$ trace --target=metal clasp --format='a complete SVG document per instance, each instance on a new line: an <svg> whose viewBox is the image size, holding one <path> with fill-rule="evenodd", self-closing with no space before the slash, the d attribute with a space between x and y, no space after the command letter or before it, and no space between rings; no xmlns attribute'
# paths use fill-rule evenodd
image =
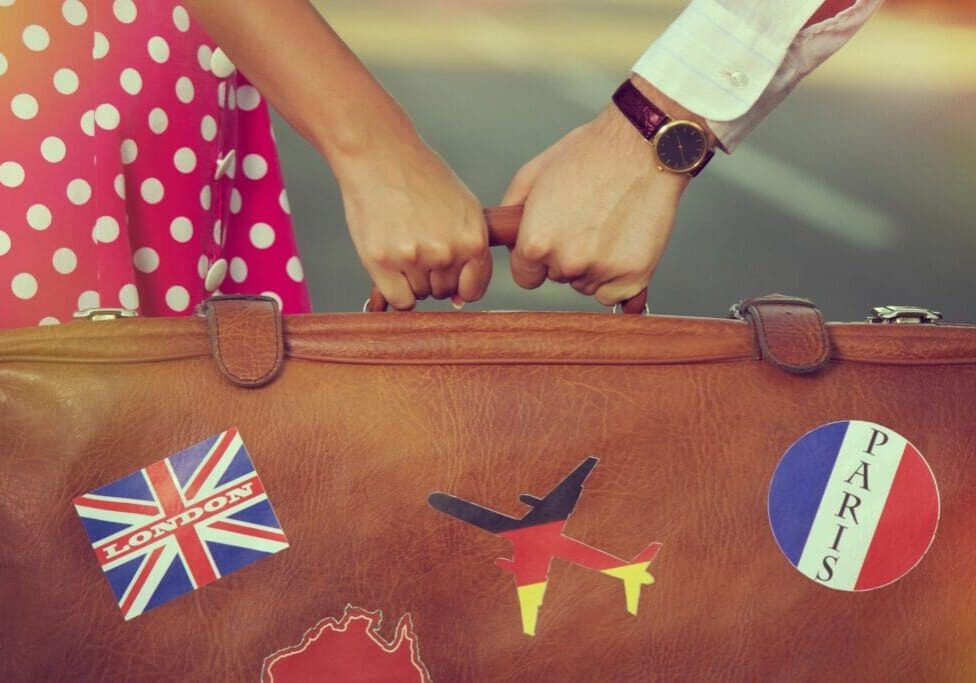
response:
<svg viewBox="0 0 976 683"><path fill-rule="evenodd" d="M137 311L119 308L90 308L77 311L73 314L73 318L77 319L94 321L113 320L123 318L133 318L138 316Z"/></svg>
<svg viewBox="0 0 976 683"><path fill-rule="evenodd" d="M879 306L871 309L867 322L882 324L929 324L939 322L943 317L941 313L930 309L907 306Z"/></svg>

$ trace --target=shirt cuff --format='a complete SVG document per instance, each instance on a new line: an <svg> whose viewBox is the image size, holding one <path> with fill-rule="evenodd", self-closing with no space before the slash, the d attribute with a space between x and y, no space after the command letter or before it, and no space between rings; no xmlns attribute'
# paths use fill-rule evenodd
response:
<svg viewBox="0 0 976 683"><path fill-rule="evenodd" d="M733 13L717 0L693 0L685 10L638 60L632 69L664 94L709 122L723 149L730 151L768 111L758 112L753 110L776 75L781 83L790 81L788 74L780 74L787 51L805 21L823 0L795 0L785 9L770 11L767 2L755 3L756 9Z"/></svg>

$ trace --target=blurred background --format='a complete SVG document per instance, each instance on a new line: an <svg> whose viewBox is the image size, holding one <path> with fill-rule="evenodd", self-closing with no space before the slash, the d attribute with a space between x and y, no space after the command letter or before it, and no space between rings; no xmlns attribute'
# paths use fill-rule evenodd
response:
<svg viewBox="0 0 976 683"><path fill-rule="evenodd" d="M721 153L685 193L674 235L649 289L653 313L719 316L737 299L776 291L814 299L830 320L862 320L873 305L920 305L942 311L947 319L976 321L976 2L969 0L892 0L837 54L807 80L729 157ZM449 163L487 207L498 203L512 175L522 164L601 110L636 58L686 6L683 0L318 0L319 10L411 115L420 133ZM279 118L276 129L294 218L316 311L351 311L360 309L371 287L346 230L339 192L327 164ZM465 309L604 310L596 302L553 282L528 293L512 283L505 249L496 250L495 276L485 299ZM424 302L423 310L450 310L449 303Z"/></svg>

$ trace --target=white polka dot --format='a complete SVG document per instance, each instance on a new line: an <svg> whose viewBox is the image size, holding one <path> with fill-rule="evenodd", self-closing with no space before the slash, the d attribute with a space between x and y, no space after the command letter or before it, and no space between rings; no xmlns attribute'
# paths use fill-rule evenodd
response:
<svg viewBox="0 0 976 683"><path fill-rule="evenodd" d="M236 68L234 64L222 49L218 47L213 53L211 64L211 69L214 75L220 78L226 78L232 74Z"/></svg>
<svg viewBox="0 0 976 683"><path fill-rule="evenodd" d="M165 296L166 303L173 311L180 312L184 311L189 305L189 294L185 288L176 284L168 289Z"/></svg>
<svg viewBox="0 0 976 683"><path fill-rule="evenodd" d="M36 230L44 230L51 226L53 216L50 210L45 204L34 204L28 208L26 215L26 219L30 227Z"/></svg>
<svg viewBox="0 0 976 683"><path fill-rule="evenodd" d="M280 296L276 293L272 291L263 291L260 295L269 297L275 300L278 304L279 310L283 305L282 300Z"/></svg>
<svg viewBox="0 0 976 683"><path fill-rule="evenodd" d="M242 196L237 188L233 188L231 192L230 203L229 201L231 213L235 214L239 213L242 207Z"/></svg>
<svg viewBox="0 0 976 683"><path fill-rule="evenodd" d="M230 266L229 270L231 279L235 282L240 283L246 279L248 271L246 262L241 257L233 257L230 262Z"/></svg>
<svg viewBox="0 0 976 683"><path fill-rule="evenodd" d="M27 48L33 51L42 51L46 49L50 42L50 37L46 29L39 25L31 24L24 28L22 35L22 39Z"/></svg>
<svg viewBox="0 0 976 683"><path fill-rule="evenodd" d="M206 115L201 120L201 125L200 127L201 135L205 141L210 142L216 137L216 121L212 116Z"/></svg>
<svg viewBox="0 0 976 683"><path fill-rule="evenodd" d="M148 121L150 129L157 134L162 134L167 129L169 121L166 112L161 108L156 107L150 112Z"/></svg>
<svg viewBox="0 0 976 683"><path fill-rule="evenodd" d="M132 163L138 156L138 147L136 143L133 139L125 139L120 146L120 156L123 163L128 164Z"/></svg>
<svg viewBox="0 0 976 683"><path fill-rule="evenodd" d="M77 91L79 84L79 79L76 73L72 70L68 68L61 68L54 73L53 80L53 85L58 92L65 95L70 95Z"/></svg>
<svg viewBox="0 0 976 683"><path fill-rule="evenodd" d="M175 241L182 243L186 243L192 238L193 232L193 224L186 216L180 216L172 220L170 227L170 234Z"/></svg>
<svg viewBox="0 0 976 683"><path fill-rule="evenodd" d="M118 237L120 230L119 222L114 218L110 216L100 216L97 220L93 229L93 240L97 243L111 243Z"/></svg>
<svg viewBox="0 0 976 683"><path fill-rule="evenodd" d="M256 248L265 249L271 246L275 240L275 234L273 228L267 223L259 222L252 225L249 233L251 242Z"/></svg>
<svg viewBox="0 0 976 683"><path fill-rule="evenodd" d="M286 271L289 277L296 282L301 282L304 278L304 274L303 267L300 260L297 256L293 256L286 262Z"/></svg>
<svg viewBox="0 0 976 683"><path fill-rule="evenodd" d="M135 285L130 282L119 289L119 300L121 305L125 308L131 310L136 310L139 306L139 298L138 291Z"/></svg>
<svg viewBox="0 0 976 683"><path fill-rule="evenodd" d="M164 195L164 188L162 183L156 178L147 178L141 185L140 192L142 197L147 203L156 204L162 200Z"/></svg>
<svg viewBox="0 0 976 683"><path fill-rule="evenodd" d="M89 136L94 136L95 120L95 115L94 110L88 110L81 116L80 123L81 127L84 133Z"/></svg>
<svg viewBox="0 0 976 683"><path fill-rule="evenodd" d="M38 113L38 102L31 94L21 93L12 97L11 104L11 110L16 117L25 120L33 119Z"/></svg>
<svg viewBox="0 0 976 683"><path fill-rule="evenodd" d="M176 5L173 10L172 16L174 24L179 31L184 32L188 31L190 24L190 18L185 8L180 5Z"/></svg>
<svg viewBox="0 0 976 683"><path fill-rule="evenodd" d="M60 324L60 321L56 317L50 316L46 316L39 321L38 326L44 326Z"/></svg>
<svg viewBox="0 0 976 683"><path fill-rule="evenodd" d="M23 182L25 178L25 173L22 165L14 161L0 162L0 184L10 188L14 188L20 186Z"/></svg>
<svg viewBox="0 0 976 683"><path fill-rule="evenodd" d="M13 277L11 284L11 288L15 296L21 299L30 299L37 293L37 281L34 276L29 273L21 273Z"/></svg>
<svg viewBox="0 0 976 683"><path fill-rule="evenodd" d="M204 279L208 270L209 262L208 258L203 254L198 261L198 273L201 279Z"/></svg>
<svg viewBox="0 0 976 683"><path fill-rule="evenodd" d="M120 22L128 24L133 22L136 18L137 14L136 6L132 0L115 0L113 4L113 12L115 16Z"/></svg>
<svg viewBox="0 0 976 683"><path fill-rule="evenodd" d="M229 110L234 110L236 107L236 88L230 87L227 94L227 104Z"/></svg>
<svg viewBox="0 0 976 683"><path fill-rule="evenodd" d="M182 173L190 173L195 169L197 161L196 156L192 149L188 147L181 147L174 155L174 164L178 171Z"/></svg>
<svg viewBox="0 0 976 683"><path fill-rule="evenodd" d="M7 72L8 66L8 62L5 56L0 52L0 76Z"/></svg>
<svg viewBox="0 0 976 683"><path fill-rule="evenodd" d="M143 81L141 75L136 69L130 67L123 70L120 75L120 85L129 95L137 95L141 90L143 86Z"/></svg>
<svg viewBox="0 0 976 683"><path fill-rule="evenodd" d="M204 44L199 46L197 53L197 58L200 68L205 71L210 71L210 63L212 56L212 50L208 45Z"/></svg>
<svg viewBox="0 0 976 683"><path fill-rule="evenodd" d="M100 296L98 292L93 290L86 290L80 294L77 303L77 310L83 310L93 308L98 308L100 305Z"/></svg>
<svg viewBox="0 0 976 683"><path fill-rule="evenodd" d="M193 82L187 77L183 76L177 80L175 89L177 98L184 103L189 103L193 100L194 94Z"/></svg>
<svg viewBox="0 0 976 683"><path fill-rule="evenodd" d="M290 207L290 203L285 189L282 189L279 195L279 204L282 210L287 214L291 213Z"/></svg>
<svg viewBox="0 0 976 683"><path fill-rule="evenodd" d="M103 33L96 31L94 34L93 48L92 55L94 59L99 59L103 58L108 54L110 46L109 42Z"/></svg>
<svg viewBox="0 0 976 683"><path fill-rule="evenodd" d="M240 109L247 111L251 111L259 106L261 99L260 95L256 89L250 85L243 85L237 91L237 103Z"/></svg>
<svg viewBox="0 0 976 683"><path fill-rule="evenodd" d="M62 5L62 15L68 23L74 26L79 26L85 23L87 19L87 10L80 0L66 0Z"/></svg>
<svg viewBox="0 0 976 683"><path fill-rule="evenodd" d="M222 82L218 84L217 96L218 94L218 106L222 108L225 106L226 100L226 96L227 86L225 82Z"/></svg>
<svg viewBox="0 0 976 683"><path fill-rule="evenodd" d="M70 202L76 205L82 205L88 202L92 194L92 190L90 184L83 179L74 179L68 183L67 190L67 196Z"/></svg>
<svg viewBox="0 0 976 683"><path fill-rule="evenodd" d="M221 219L217 219L213 226L213 241L220 246L224 245L225 234L223 230L223 225Z"/></svg>
<svg viewBox="0 0 976 683"><path fill-rule="evenodd" d="M161 64L166 62L170 56L170 49L168 44L164 38L160 36L154 36L148 40L147 46L148 52L153 61Z"/></svg>
<svg viewBox="0 0 976 683"><path fill-rule="evenodd" d="M120 173L121 174L117 174L113 182L114 187L115 191L119 198L124 200L126 197L126 193L125 180L124 175Z"/></svg>
<svg viewBox="0 0 976 683"><path fill-rule="evenodd" d="M95 119L99 126L106 130L113 130L118 127L120 120L120 114L118 109L113 105L109 103L103 103L98 106L95 111Z"/></svg>
<svg viewBox="0 0 976 683"><path fill-rule="evenodd" d="M48 136L42 142L40 148L41 155L47 161L51 163L57 163L63 160L66 155L66 145L61 139L55 136Z"/></svg>
<svg viewBox="0 0 976 683"><path fill-rule="evenodd" d="M0 230L0 256L8 253L11 247L11 241L8 235L4 230Z"/></svg>
<svg viewBox="0 0 976 683"><path fill-rule="evenodd" d="M52 260L54 269L61 274L69 274L74 271L77 265L77 258L73 250L67 247L63 247L58 249L54 252Z"/></svg>
<svg viewBox="0 0 976 683"><path fill-rule="evenodd" d="M253 180L257 180L262 178L267 174L268 168L268 164L264 157L258 154L248 154L243 158L242 166L245 176Z"/></svg>
<svg viewBox="0 0 976 683"><path fill-rule="evenodd" d="M210 210L212 201L212 195L210 186L206 186L201 190L200 197L200 201L201 207L205 210Z"/></svg>
<svg viewBox="0 0 976 683"><path fill-rule="evenodd" d="M134 252L133 257L133 263L138 270L144 273L152 273L158 268L160 260L157 251L150 247L141 247Z"/></svg>

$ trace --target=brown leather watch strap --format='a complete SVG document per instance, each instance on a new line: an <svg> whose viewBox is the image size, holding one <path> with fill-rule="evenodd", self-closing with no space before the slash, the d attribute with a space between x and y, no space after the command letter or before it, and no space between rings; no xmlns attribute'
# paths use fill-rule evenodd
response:
<svg viewBox="0 0 976 683"><path fill-rule="evenodd" d="M645 97L630 80L625 80L613 94L612 99L618 108L624 115L647 140L651 140L662 126L671 120L668 116Z"/></svg>

